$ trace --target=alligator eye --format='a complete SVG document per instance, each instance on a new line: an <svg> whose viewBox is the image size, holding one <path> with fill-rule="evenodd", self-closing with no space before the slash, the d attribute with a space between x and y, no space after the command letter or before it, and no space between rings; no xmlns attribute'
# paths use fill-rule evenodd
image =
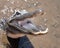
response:
<svg viewBox="0 0 60 48"><path fill-rule="evenodd" d="M0 23L3 24L3 22Z"/></svg>
<svg viewBox="0 0 60 48"><path fill-rule="evenodd" d="M16 11L16 15L21 15L21 13L17 12Z"/></svg>

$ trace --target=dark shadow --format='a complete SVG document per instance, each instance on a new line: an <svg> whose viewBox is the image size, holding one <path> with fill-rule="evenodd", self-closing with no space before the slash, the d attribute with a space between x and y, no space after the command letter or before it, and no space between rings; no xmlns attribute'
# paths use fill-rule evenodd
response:
<svg viewBox="0 0 60 48"><path fill-rule="evenodd" d="M8 41L9 41L10 45L11 48L34 48L28 37L26 35L15 39L13 38L7 37Z"/></svg>

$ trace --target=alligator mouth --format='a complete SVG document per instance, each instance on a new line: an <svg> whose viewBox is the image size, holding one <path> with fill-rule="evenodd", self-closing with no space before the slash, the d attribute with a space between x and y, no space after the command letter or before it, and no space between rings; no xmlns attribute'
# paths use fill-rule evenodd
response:
<svg viewBox="0 0 60 48"><path fill-rule="evenodd" d="M37 26L31 23L31 21L21 21L23 22L18 21L19 25L21 25L21 27L25 28L27 30L31 31L31 33L36 35L41 34L46 34L48 32L48 28L46 26L42 26L41 24L41 26Z"/></svg>
<svg viewBox="0 0 60 48"><path fill-rule="evenodd" d="M34 24L31 20L25 19L25 20L17 20L12 18L16 18L18 16L18 17L21 17L20 15L22 15L22 12L21 13L20 12L17 12L9 19L9 21L7 20L6 21L4 20L2 21L3 24L2 24L3 26L2 25L3 29L7 30L8 29L9 30L15 33L17 33L17 30L19 33L21 30L23 33L25 32L25 33L32 33L32 34L44 34L48 32L48 28L47 27L43 27L43 26L38 26ZM27 11L26 12L23 11L25 15L25 13L28 13ZM21 19L21 18L18 18ZM16 16L16 15L18 15ZM28 14L27 14L28 15ZM29 14L30 15L30 14ZM8 27L8 28L7 27ZM7 28L7 29L6 28Z"/></svg>

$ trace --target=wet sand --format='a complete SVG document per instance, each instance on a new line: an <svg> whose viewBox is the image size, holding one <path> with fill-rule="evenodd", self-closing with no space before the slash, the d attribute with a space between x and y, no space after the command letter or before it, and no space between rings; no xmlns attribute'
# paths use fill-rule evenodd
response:
<svg viewBox="0 0 60 48"><path fill-rule="evenodd" d="M5 17L7 18L10 16L14 13L14 10L21 10L21 9L25 9L29 11L32 11L39 8L43 8L44 11L44 14L42 16L40 14L37 14L37 17L33 20L37 25L41 25L41 24L43 25L46 24L49 29L48 33L44 35L37 35L37 36L34 36L34 35L27 35L30 40L35 48L60 48L60 0L0 0L0 20L1 18ZM6 35L0 35L0 48L5 48L5 46L2 45L2 43L1 42L3 42L3 44L6 44L8 42L6 41L7 39L6 39ZM3 33L3 31L0 30L0 33ZM2 36L3 36L3 37ZM2 38L1 37L2 37ZM3 47L2 46L3 46Z"/></svg>

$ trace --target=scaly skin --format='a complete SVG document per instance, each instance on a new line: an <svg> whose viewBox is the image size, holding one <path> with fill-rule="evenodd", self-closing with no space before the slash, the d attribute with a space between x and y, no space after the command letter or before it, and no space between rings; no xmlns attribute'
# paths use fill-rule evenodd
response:
<svg viewBox="0 0 60 48"><path fill-rule="evenodd" d="M31 18L32 17L38 13L40 13L42 15L43 14L43 10L39 9L36 10L32 12L29 12L22 15L20 14L21 15L17 17L16 14L13 16L16 16L12 18L9 22L13 21L14 20L23 20L27 18Z"/></svg>

